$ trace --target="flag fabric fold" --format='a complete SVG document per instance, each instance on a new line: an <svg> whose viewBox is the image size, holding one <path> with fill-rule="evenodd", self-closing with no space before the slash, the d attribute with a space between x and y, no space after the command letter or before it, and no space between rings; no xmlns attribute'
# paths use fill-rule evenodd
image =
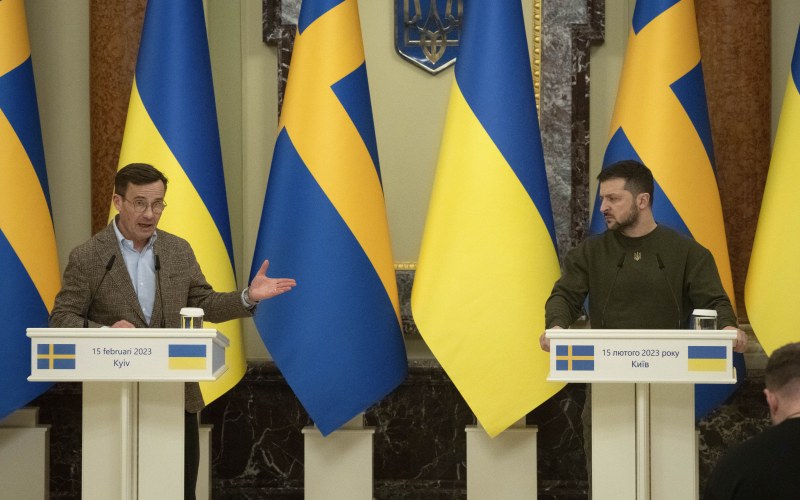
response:
<svg viewBox="0 0 800 500"><path fill-rule="evenodd" d="M134 162L149 163L164 173L169 180L167 196L169 207L162 215L158 228L177 235L188 241L207 280L216 291L231 291L236 289L232 244L207 35L202 0L148 0L118 168ZM199 383L204 402L208 404L226 392L240 381L246 369L246 364L240 319L216 325L206 323L206 327L216 328L231 341L226 353L227 371L216 381Z"/></svg>
<svg viewBox="0 0 800 500"><path fill-rule="evenodd" d="M270 260L270 274L295 278L298 286L289 293L260 303L254 319L262 339L279 369L323 435L329 434L396 388L406 377L407 364L399 317L399 304L378 159L357 0L303 0L279 127L251 271L254 275L265 258Z"/></svg>
<svg viewBox="0 0 800 500"><path fill-rule="evenodd" d="M538 339L544 328L543 306L559 274L554 225L539 130L529 55L521 6L517 0L506 0L465 6L463 30L431 198L412 293L412 311L421 335L489 435L497 435L561 389L563 384L546 382L549 365L548 355L539 349Z"/></svg>
<svg viewBox="0 0 800 500"><path fill-rule="evenodd" d="M662 0L636 3L616 101L611 123L610 137L603 162L604 167L621 160L632 159L645 163L653 173L655 181L653 211L656 221L695 239L713 254L724 288L735 307L733 284L721 203L718 188L694 4L694 0ZM745 369L743 355L735 353L734 360L739 382L733 386L700 384L696 385L696 415L699 419L727 399L744 380ZM596 197L590 230L593 235L606 231L604 219L599 212L599 197Z"/></svg>
<svg viewBox="0 0 800 500"><path fill-rule="evenodd" d="M31 367L30 341L26 336L26 327L47 327L49 314L60 286L60 274L44 155L25 10L23 0L5 0L0 3L0 164L6 173L8 186L0 200L0 262L4 275L3 284L0 288L0 309L5 313L0 345L0 420L46 390L52 384L27 382Z"/></svg>
<svg viewBox="0 0 800 500"><path fill-rule="evenodd" d="M797 140L800 135L800 34L799 30L791 63L791 67L774 145L745 286L745 299L749 321L763 349L769 355L776 349L788 343L800 340L800 336L793 330L796 288L800 280L800 269L797 264L800 259L800 221L791 215L796 208L796 188L800 183L800 145Z"/></svg>

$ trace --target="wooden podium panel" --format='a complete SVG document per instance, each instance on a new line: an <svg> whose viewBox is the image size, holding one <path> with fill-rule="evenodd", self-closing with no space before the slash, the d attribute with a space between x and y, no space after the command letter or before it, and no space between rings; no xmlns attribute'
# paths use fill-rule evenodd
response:
<svg viewBox="0 0 800 500"><path fill-rule="evenodd" d="M27 330L31 341L31 381L83 381L82 460L82 497L86 500L183 498L184 480L184 382L215 380L226 371L225 351L230 341L214 329L119 329L103 328L69 329L62 328L32 329Z"/></svg>

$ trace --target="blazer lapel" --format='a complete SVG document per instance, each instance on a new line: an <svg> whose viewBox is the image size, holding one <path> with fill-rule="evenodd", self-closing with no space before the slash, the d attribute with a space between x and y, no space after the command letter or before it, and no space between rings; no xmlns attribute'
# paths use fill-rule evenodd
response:
<svg viewBox="0 0 800 500"><path fill-rule="evenodd" d="M156 238L153 249L154 256L158 256L160 267L156 272L156 283L155 300L151 317L151 326L156 327L161 327L163 321L166 326L166 321L161 319L166 317L163 308L167 299L164 295L166 290L161 285L168 283L169 277L169 272L164 270L170 268L170 253L164 247L163 238ZM169 285L165 288L169 291Z"/></svg>

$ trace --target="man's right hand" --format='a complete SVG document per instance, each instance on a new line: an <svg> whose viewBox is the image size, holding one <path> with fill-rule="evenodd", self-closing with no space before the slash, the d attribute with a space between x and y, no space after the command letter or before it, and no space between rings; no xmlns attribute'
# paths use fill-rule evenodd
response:
<svg viewBox="0 0 800 500"><path fill-rule="evenodd" d="M550 352L550 342L548 338L546 338L546 332L543 332L541 335L539 340L541 349L546 352ZM559 326L553 326L551 329L555 330L556 329L563 329Z"/></svg>
<svg viewBox="0 0 800 500"><path fill-rule="evenodd" d="M126 320L120 320L111 325L112 328L136 328L133 324Z"/></svg>

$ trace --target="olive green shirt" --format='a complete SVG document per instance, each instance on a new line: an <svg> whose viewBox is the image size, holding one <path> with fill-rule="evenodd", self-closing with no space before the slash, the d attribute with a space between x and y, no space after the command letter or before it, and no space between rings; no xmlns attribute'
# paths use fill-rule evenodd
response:
<svg viewBox="0 0 800 500"><path fill-rule="evenodd" d="M698 243L660 224L649 234L636 238L627 237L615 231L607 231L603 234L589 237L566 255L562 267L562 277L556 282L545 307L546 327L568 327L579 317L587 295L589 318L593 328L632 329L666 329L687 328L693 308L717 310L717 329L738 324L730 301L722 285L712 253Z"/></svg>

